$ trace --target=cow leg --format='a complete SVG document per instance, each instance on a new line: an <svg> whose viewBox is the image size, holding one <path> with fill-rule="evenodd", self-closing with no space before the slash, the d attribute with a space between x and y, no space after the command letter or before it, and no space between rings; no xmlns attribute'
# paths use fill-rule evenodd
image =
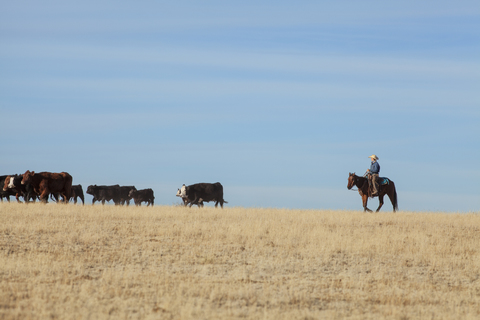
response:
<svg viewBox="0 0 480 320"><path fill-rule="evenodd" d="M198 203L199 198L198 200L197 195L195 192L194 197L194 201L193 199L190 203L190 207L192 207L192 205L197 204L198 207L199 205L198 206L199 201Z"/></svg>
<svg viewBox="0 0 480 320"><path fill-rule="evenodd" d="M22 203L22 202L19 198L21 194L20 193L16 193L16 195L15 196L18 203Z"/></svg>
<svg viewBox="0 0 480 320"><path fill-rule="evenodd" d="M48 203L48 200L49 194L48 190L45 190L41 193L40 198L41 202L46 203L44 204Z"/></svg>
<svg viewBox="0 0 480 320"><path fill-rule="evenodd" d="M33 189L33 188L28 191L27 192L27 199L30 199L35 203L37 199L37 195Z"/></svg>
<svg viewBox="0 0 480 320"><path fill-rule="evenodd" d="M27 199L31 199L33 203L36 203L37 197L36 193L35 193L32 191L31 191L27 193L28 195L27 194Z"/></svg>
<svg viewBox="0 0 480 320"><path fill-rule="evenodd" d="M51 193L53 194L50 194L50 198L53 200L55 200L58 204L59 200L59 194L55 193Z"/></svg>
<svg viewBox="0 0 480 320"><path fill-rule="evenodd" d="M40 196L39 196L41 201L44 203L48 203L48 200L50 193L47 180L42 180L40 184L39 183Z"/></svg>

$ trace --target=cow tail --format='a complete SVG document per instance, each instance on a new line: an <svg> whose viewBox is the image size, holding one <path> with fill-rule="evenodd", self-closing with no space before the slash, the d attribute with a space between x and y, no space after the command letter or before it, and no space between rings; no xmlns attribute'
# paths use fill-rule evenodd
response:
<svg viewBox="0 0 480 320"><path fill-rule="evenodd" d="M65 198L65 202L68 203L70 199L70 197L72 193L72 185L73 179L71 175L67 173L64 173L65 185L64 184Z"/></svg>

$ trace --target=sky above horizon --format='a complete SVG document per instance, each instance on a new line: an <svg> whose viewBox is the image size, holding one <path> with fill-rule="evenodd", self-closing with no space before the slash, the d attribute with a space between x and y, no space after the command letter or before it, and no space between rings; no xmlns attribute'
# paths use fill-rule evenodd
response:
<svg viewBox="0 0 480 320"><path fill-rule="evenodd" d="M151 188L155 191L155 203L169 205L181 202L174 196L181 185L202 182L222 182L228 206L362 210L360 195L346 189L349 171L362 176L370 165L369 155L378 154L382 175L396 183L400 210L419 211L480 212L480 3L475 1L404 1L396 3L377 1L307 1L293 3L289 1L201 1L148 1L140 3L131 1L74 2L56 1L2 2L0 14L0 109L4 136L1 142L0 174L23 173L27 170L69 172L85 188L92 184L135 185L138 189ZM391 211L392 207L387 197L382 212ZM370 210L377 207L378 199L369 200Z"/></svg>

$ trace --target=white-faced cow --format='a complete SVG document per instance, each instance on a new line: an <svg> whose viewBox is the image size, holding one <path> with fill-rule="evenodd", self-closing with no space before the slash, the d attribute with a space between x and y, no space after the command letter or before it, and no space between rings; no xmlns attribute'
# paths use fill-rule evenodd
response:
<svg viewBox="0 0 480 320"><path fill-rule="evenodd" d="M186 206L191 203L190 202L186 194L186 187L184 183L182 186L182 187L177 190L177 192L176 196L181 198L183 202L184 206ZM204 206L203 201L203 199L199 199L196 203L196 204L198 207L202 207Z"/></svg>
<svg viewBox="0 0 480 320"><path fill-rule="evenodd" d="M6 198L9 203L10 201L10 196L16 196L17 202L21 202L18 198L17 192L12 188L14 187L10 188L9 186L11 179L14 175L2 175L4 176L0 176L0 186L1 184L2 188L0 191L0 199L3 203L3 198Z"/></svg>
<svg viewBox="0 0 480 320"><path fill-rule="evenodd" d="M219 182L215 183L199 183L187 186L183 185L182 188L178 190L177 195L182 198L185 206L189 204L190 206L194 205L203 206L203 202L215 201L215 207L217 207L219 203L222 208L224 203L229 203L223 199L223 187Z"/></svg>
<svg viewBox="0 0 480 320"><path fill-rule="evenodd" d="M29 202L31 200L36 201L37 195L33 189L32 185L28 183L23 185L21 182L24 176L16 174L17 175L12 175L6 176L3 181L2 179L4 176L0 177L0 183L3 187L3 192L8 194L15 195L18 202L22 202L19 200L19 196L23 196L25 202Z"/></svg>

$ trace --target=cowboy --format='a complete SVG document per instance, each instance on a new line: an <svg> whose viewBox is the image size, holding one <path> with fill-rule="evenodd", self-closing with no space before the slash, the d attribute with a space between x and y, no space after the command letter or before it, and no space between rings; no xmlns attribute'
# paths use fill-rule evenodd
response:
<svg viewBox="0 0 480 320"><path fill-rule="evenodd" d="M368 157L371 158L371 164L370 169L366 169L369 174L370 182L373 188L373 192L371 196L377 196L379 192L377 191L379 190L378 185L378 179L380 170L380 166L377 160L380 159L374 154Z"/></svg>

